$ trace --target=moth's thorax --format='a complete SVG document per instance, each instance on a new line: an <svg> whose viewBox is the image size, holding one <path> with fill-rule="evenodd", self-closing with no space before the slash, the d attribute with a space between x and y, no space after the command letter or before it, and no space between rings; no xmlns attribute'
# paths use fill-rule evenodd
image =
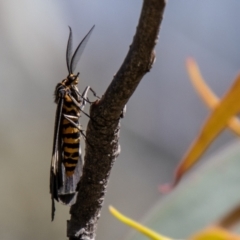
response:
<svg viewBox="0 0 240 240"><path fill-rule="evenodd" d="M60 96L61 96L63 90L66 94L67 92L71 93L76 100L79 101L79 97L76 93L76 90L78 93L77 85L79 81L79 77L77 76L80 74L74 75L75 74L70 74L66 77L68 78L63 79L60 83L58 83L55 89L54 95L55 97L55 103L57 103Z"/></svg>
<svg viewBox="0 0 240 240"><path fill-rule="evenodd" d="M66 79L63 80L62 83L63 84L66 86L77 85L79 81L79 77L77 76L80 74L75 75L73 74L69 74Z"/></svg>

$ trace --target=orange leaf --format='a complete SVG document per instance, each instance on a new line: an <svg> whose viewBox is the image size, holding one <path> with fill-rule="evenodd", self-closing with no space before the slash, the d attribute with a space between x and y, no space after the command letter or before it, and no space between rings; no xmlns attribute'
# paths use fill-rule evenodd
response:
<svg viewBox="0 0 240 240"><path fill-rule="evenodd" d="M176 171L174 185L178 183L184 173L190 169L197 161L199 158L209 146L211 143L226 126L230 118L234 116L240 112L240 75L238 75L233 84L229 90L219 103L213 110L210 115L205 122L198 136L192 144L186 154L183 158L181 162Z"/></svg>
<svg viewBox="0 0 240 240"><path fill-rule="evenodd" d="M186 62L186 65L189 76L192 83L196 90L202 98L206 105L212 109L216 107L219 102L219 100L217 96L213 93L202 77L197 64L194 59L190 58L188 58ZM236 117L232 117L228 122L228 127L236 134L240 136L240 122L238 118Z"/></svg>

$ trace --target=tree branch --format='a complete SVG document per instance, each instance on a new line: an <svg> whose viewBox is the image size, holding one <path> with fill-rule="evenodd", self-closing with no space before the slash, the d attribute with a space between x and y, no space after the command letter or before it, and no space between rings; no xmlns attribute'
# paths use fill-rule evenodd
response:
<svg viewBox="0 0 240 240"><path fill-rule="evenodd" d="M67 230L67 234L70 240L74 240L78 239L85 240L90 240L95 239L95 234L97 222L100 216L100 211L102 206L110 172L114 162L120 151L120 147L118 142L119 138L120 120L123 108L135 90L145 73L149 72L155 59L154 48L156 44L160 25L163 17L164 8L166 4L166 0L145 0L143 4L142 10L136 33L134 37L133 42L125 59L122 65L103 96L100 100L92 104L90 111L91 118L88 124L86 136L87 138L85 156L85 162L83 170L83 174L79 183L78 188L79 193L76 202L70 209L71 218L68 222Z"/></svg>

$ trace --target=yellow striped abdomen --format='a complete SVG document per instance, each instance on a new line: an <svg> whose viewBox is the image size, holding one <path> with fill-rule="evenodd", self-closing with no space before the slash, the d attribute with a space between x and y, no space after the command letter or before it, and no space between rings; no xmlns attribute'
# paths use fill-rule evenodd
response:
<svg viewBox="0 0 240 240"><path fill-rule="evenodd" d="M66 119L62 116L62 129L63 151L63 163L65 167L67 176L72 176L73 174L79 159L80 136L80 132L78 128L77 128L71 123ZM80 112L79 110L67 95L65 99L63 107L63 114L65 114L76 118L72 118L68 117L77 125L80 125L78 120L80 116Z"/></svg>

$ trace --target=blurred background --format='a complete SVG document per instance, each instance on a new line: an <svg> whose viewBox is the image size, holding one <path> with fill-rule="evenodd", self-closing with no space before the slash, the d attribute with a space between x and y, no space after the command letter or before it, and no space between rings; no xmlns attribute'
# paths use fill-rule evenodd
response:
<svg viewBox="0 0 240 240"><path fill-rule="evenodd" d="M49 171L52 148L53 132L56 106L53 102L53 92L57 83L67 76L65 53L69 31L68 25L73 29L74 48L93 25L97 24L77 67L81 74L79 87L82 91L88 84L101 96L118 70L128 50L134 35L141 9L142 1L104 0L106 1L62 0L45 1L47 0L22 1L10 0L0 2L0 30L1 34L0 47L1 64L0 69L1 78L0 97L0 165L0 238L6 240L19 239L49 239L66 238L66 221L70 216L68 207L57 204L56 218L52 224L50 218L51 204L49 192ZM161 195L158 190L159 184L171 181L175 167L197 134L209 111L195 92L188 78L185 66L186 57L191 56L196 59L206 81L218 96L222 96L229 87L240 68L239 41L240 43L239 14L240 2L236 0L227 1L221 0L169 0L166 9L161 29L159 42L156 48L157 60L151 72L146 75L128 103L126 117L122 120L120 141L122 151L116 162L111 175L103 210L98 224L97 239L120 239L126 235L128 228L122 225L109 214L107 207L111 204L134 219L140 219L154 203L160 199ZM204 156L205 157L236 137L226 130L214 143ZM86 127L87 119L83 118L82 127Z"/></svg>

